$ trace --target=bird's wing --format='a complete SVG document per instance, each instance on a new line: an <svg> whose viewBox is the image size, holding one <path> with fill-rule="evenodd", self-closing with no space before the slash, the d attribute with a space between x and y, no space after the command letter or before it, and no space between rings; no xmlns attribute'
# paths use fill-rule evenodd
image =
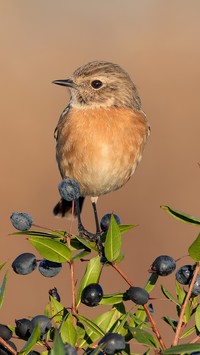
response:
<svg viewBox="0 0 200 355"><path fill-rule="evenodd" d="M54 131L54 137L57 141L59 133L59 128L62 124L63 120L67 118L66 117L70 109L70 104L68 104L62 113L60 117L56 127Z"/></svg>

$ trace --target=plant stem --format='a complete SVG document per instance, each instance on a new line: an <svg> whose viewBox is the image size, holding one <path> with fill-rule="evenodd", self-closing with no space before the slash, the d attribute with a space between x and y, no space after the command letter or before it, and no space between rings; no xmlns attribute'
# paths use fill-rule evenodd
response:
<svg viewBox="0 0 200 355"><path fill-rule="evenodd" d="M123 272L118 266L118 265L113 262L111 264L112 266L120 275L128 284L129 286L133 286L133 284Z"/></svg>
<svg viewBox="0 0 200 355"><path fill-rule="evenodd" d="M72 299L72 307L73 323L74 327L76 324L76 316L75 318L76 312L76 305L75 288L75 276L74 263L73 258L69 263L70 273L71 277L71 281ZM69 233L71 233L72 226L72 222L74 211L74 201L72 201L72 213L71 215L72 217L69 230ZM70 242L71 240L69 234L66 238L67 240L67 244L70 249Z"/></svg>
<svg viewBox="0 0 200 355"><path fill-rule="evenodd" d="M13 348L13 347L8 344L5 340L0 337L0 344L3 344L1 345L11 353L9 354L17 355L17 351L14 349Z"/></svg>
<svg viewBox="0 0 200 355"><path fill-rule="evenodd" d="M166 347L158 330L155 322L149 310L147 305L143 305L144 309L149 320L151 324L153 332L154 332L160 344L162 349L165 350L166 348Z"/></svg>
<svg viewBox="0 0 200 355"><path fill-rule="evenodd" d="M152 326L152 329L155 334L160 345L163 350L167 349L158 330L155 322L147 306L145 305L143 306L147 316ZM133 286L133 284L123 272L118 266L118 265L113 262L114 263L111 263L112 266L120 275L128 284L129 286Z"/></svg>
<svg viewBox="0 0 200 355"><path fill-rule="evenodd" d="M178 324L177 326L175 335L174 340L172 344L172 346L176 346L178 343L181 332L183 320L185 314L185 310L188 302L191 296L192 289L193 287L197 276L200 268L200 263L198 262L197 261L196 267L194 271L193 277L190 284L188 292L186 296L183 304L182 305L180 314Z"/></svg>

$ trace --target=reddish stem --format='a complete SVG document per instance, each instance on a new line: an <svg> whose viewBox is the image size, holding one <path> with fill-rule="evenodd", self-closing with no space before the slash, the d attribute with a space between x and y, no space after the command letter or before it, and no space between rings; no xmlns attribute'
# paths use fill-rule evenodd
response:
<svg viewBox="0 0 200 355"><path fill-rule="evenodd" d="M9 350L10 353L14 355L17 355L17 351L14 349L13 348L13 347L8 344L5 340L0 337L0 345L1 343L3 347Z"/></svg>
<svg viewBox="0 0 200 355"><path fill-rule="evenodd" d="M183 323L183 319L184 317L187 304L188 303L191 296L192 290L193 287L197 276L200 268L200 266L199 262L198 262L194 271L193 277L190 284L188 292L186 296L183 304L182 305L180 314L178 324L177 326L175 335L174 340L172 344L172 346L176 346L178 343L182 328Z"/></svg>

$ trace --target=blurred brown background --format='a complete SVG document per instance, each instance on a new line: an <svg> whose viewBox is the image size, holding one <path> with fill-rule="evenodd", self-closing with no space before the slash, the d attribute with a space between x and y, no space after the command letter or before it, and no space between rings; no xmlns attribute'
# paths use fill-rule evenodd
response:
<svg viewBox="0 0 200 355"><path fill-rule="evenodd" d="M96 1L92 0L78 1L27 0L13 1L2 1L0 7L1 67L1 154L0 261L8 260L9 267L16 255L26 251L34 252L33 248L24 237L7 236L14 230L8 219L13 211L26 212L31 213L36 224L53 228L63 229L68 227L65 220L54 219L52 209L59 197L57 187L60 179L55 158L55 144L53 133L60 114L67 103L68 97L65 89L51 84L52 80L66 78L78 67L92 60L107 60L119 64L129 73L139 89L145 111L151 124L152 132L142 161L135 175L127 185L119 191L99 199L98 207L100 216L112 210L119 215L123 223L135 223L140 225L124 237L123 247L126 257L120 267L136 285L143 286L149 276L148 269L155 257L161 254L169 254L176 259L186 254L189 245L198 234L198 228L177 222L160 209L160 205L166 204L199 217L199 186L200 170L198 166L200 159L199 145L200 122L200 1L171 0L167 1L149 0L106 0ZM14 324L14 319L41 314L48 300L48 289L56 286L60 292L63 304L70 305L70 287L69 276L66 264L60 275L53 279L45 279L37 271L25 277L17 275L10 269L6 298L1 314L1 323ZM102 281L105 293L123 291L128 287L113 271L107 268L103 274ZM169 329L159 320L164 308L169 315L174 315L173 308L165 301L154 301L155 317L161 326L164 335ZM83 218L86 226L90 229L94 228L91 206L89 200L85 204ZM174 274L160 281L172 290L174 285ZM159 287L152 293L152 297L162 297ZM84 265L78 265L76 271L79 280ZM186 264L189 259L183 259L178 265ZM82 313L87 314L86 306L82 306ZM91 317L95 315L95 310L90 310ZM168 334L168 345L172 334Z"/></svg>

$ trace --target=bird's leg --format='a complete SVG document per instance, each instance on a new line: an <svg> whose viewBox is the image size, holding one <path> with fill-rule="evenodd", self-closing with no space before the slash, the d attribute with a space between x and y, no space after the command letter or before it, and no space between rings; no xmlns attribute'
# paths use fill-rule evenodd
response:
<svg viewBox="0 0 200 355"><path fill-rule="evenodd" d="M101 234L99 222L97 210L97 203L98 197L91 197L92 204L94 213L96 229L96 234L94 236L98 250L99 255L102 256L104 255L104 248L101 239Z"/></svg>
<svg viewBox="0 0 200 355"><path fill-rule="evenodd" d="M81 220L81 216L79 203L79 199L75 199L74 202L75 200L75 206L78 222L78 230L80 235L84 235L89 241L95 241L96 239L96 235L87 231L84 227Z"/></svg>

